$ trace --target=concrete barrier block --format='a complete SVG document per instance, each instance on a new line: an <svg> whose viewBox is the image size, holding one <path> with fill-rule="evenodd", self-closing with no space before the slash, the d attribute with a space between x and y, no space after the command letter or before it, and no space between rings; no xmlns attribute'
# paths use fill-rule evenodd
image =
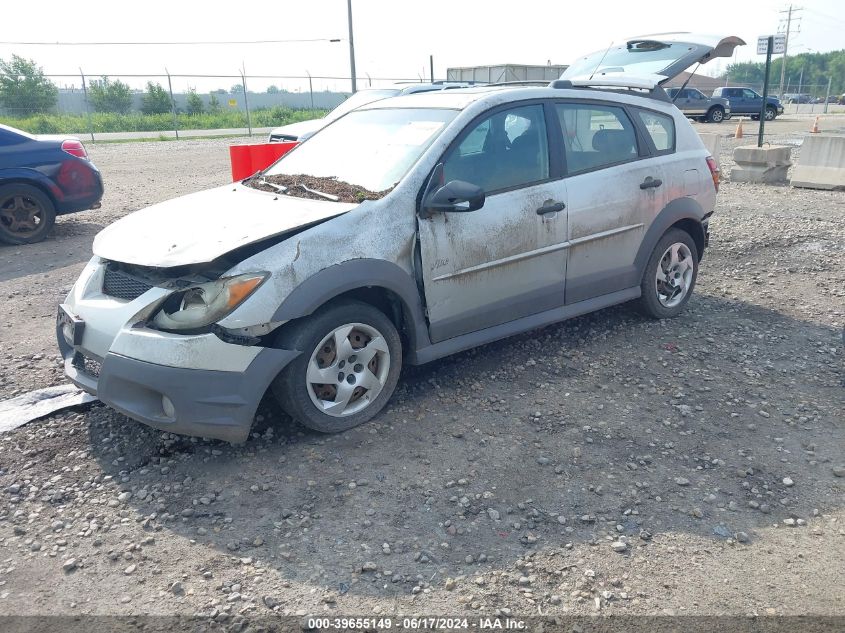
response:
<svg viewBox="0 0 845 633"><path fill-rule="evenodd" d="M791 163L791 146L769 145L759 148L755 145L739 146L734 151L734 160L736 164L732 169L730 177L732 182L769 183L778 183L787 181L787 173Z"/></svg>
<svg viewBox="0 0 845 633"><path fill-rule="evenodd" d="M798 162L793 172L791 185L795 187L811 188L829 190L845 190L845 135L825 134L827 135L814 135L805 137L801 150Z"/></svg>
<svg viewBox="0 0 845 633"><path fill-rule="evenodd" d="M721 162L720 158L721 156L722 136L716 133L699 133L699 136L707 149L715 160L718 166L721 168Z"/></svg>

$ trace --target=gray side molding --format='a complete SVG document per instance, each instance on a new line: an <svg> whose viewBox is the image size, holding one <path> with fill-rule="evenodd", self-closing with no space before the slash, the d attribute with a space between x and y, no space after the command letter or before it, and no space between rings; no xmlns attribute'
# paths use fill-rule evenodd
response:
<svg viewBox="0 0 845 633"><path fill-rule="evenodd" d="M328 267L311 276L295 288L286 298L273 316L273 321L285 321L307 316L332 299L348 291L369 287L384 288L396 294L404 305L406 330L413 350L430 345L429 336L421 299L414 278L397 265L384 260L372 259L355 259Z"/></svg>
<svg viewBox="0 0 845 633"><path fill-rule="evenodd" d="M637 279L641 279L649 258L659 240L670 227L678 221L687 219L692 220L700 227L705 214L700 204L692 198L686 197L673 200L664 207L651 223L643 239L634 264L638 275ZM703 243L704 238L703 229L701 229L701 235L695 241ZM702 253L698 253L701 258Z"/></svg>

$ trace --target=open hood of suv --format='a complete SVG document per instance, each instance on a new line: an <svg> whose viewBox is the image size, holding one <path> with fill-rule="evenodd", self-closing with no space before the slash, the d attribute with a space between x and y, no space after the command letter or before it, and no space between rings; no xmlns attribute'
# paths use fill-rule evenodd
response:
<svg viewBox="0 0 845 633"><path fill-rule="evenodd" d="M629 38L621 43L613 43L606 49L600 50L580 58L560 76L576 85L585 85L592 81L608 80L621 85L627 80L636 82L635 87L652 87L665 84L695 63L703 64L715 58L732 56L735 48L746 43L737 36L716 36L688 33L664 33Z"/></svg>

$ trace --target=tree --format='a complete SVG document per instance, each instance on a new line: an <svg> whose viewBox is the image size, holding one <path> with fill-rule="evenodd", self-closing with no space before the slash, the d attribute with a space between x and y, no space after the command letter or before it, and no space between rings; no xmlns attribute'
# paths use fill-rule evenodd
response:
<svg viewBox="0 0 845 633"><path fill-rule="evenodd" d="M99 80L92 80L88 89L89 99L95 110L99 112L112 112L120 114L126 114L131 110L132 104L132 92L128 85L118 80L111 81L108 77L104 76Z"/></svg>
<svg viewBox="0 0 845 633"><path fill-rule="evenodd" d="M147 90L142 99L142 112L145 114L158 114L170 112L172 107L170 96L168 92L160 84L149 81L146 86Z"/></svg>
<svg viewBox="0 0 845 633"><path fill-rule="evenodd" d="M801 92L812 93L816 96L825 96L828 80L831 79L831 94L840 94L845 88L845 50L822 53L803 53L788 57L786 64L784 92L795 93L799 91L799 81L801 86ZM727 78L731 84L763 86L765 64L761 62L744 62L729 65L723 78ZM770 90L778 91L782 62L782 56L773 57L770 75Z"/></svg>
<svg viewBox="0 0 845 633"><path fill-rule="evenodd" d="M234 84L230 89L229 93L234 94L241 94L245 91L242 84Z"/></svg>
<svg viewBox="0 0 845 633"><path fill-rule="evenodd" d="M27 60L16 55L12 55L10 62L0 59L0 104L13 114L25 115L47 111L54 107L58 98L58 91L55 85L45 77L41 68L32 60Z"/></svg>
<svg viewBox="0 0 845 633"><path fill-rule="evenodd" d="M201 97L197 94L195 89L190 89L186 98L187 114L201 114L204 110L204 103Z"/></svg>
<svg viewBox="0 0 845 633"><path fill-rule="evenodd" d="M216 113L220 111L221 107L220 103L215 93L211 93L209 99L208 106L209 112Z"/></svg>
<svg viewBox="0 0 845 633"><path fill-rule="evenodd" d="M266 92L268 94L278 94L280 91L278 87L274 85L270 85L267 89Z"/></svg>

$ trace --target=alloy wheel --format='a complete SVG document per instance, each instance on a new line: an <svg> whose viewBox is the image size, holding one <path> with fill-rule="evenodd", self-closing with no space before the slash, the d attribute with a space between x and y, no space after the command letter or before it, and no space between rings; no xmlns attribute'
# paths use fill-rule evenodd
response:
<svg viewBox="0 0 845 633"><path fill-rule="evenodd" d="M24 194L14 194L0 201L0 222L7 231L23 238L29 237L35 234L44 221L44 210L36 200Z"/></svg>

